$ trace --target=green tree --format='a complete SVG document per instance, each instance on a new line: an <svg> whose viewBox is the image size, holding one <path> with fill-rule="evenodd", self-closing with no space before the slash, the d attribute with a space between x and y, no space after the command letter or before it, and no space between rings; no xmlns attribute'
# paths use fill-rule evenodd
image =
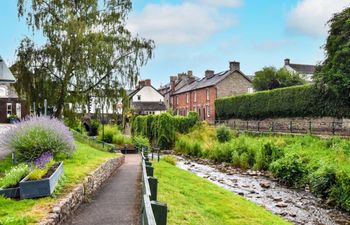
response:
<svg viewBox="0 0 350 225"><path fill-rule="evenodd" d="M287 70L283 68L282 68L278 70L274 67L265 67L261 70L256 72L253 81L253 86L256 91L271 90L273 89L286 87L291 86L304 84L305 82L300 76L300 75L296 73L292 73Z"/></svg>
<svg viewBox="0 0 350 225"><path fill-rule="evenodd" d="M332 93L336 94L338 98L350 100L350 31L350 8L346 8L341 12L334 15L332 19L328 22L330 26L329 35L327 39L326 44L324 47L326 54L326 60L322 63L321 68L315 75L315 79L320 86L324 87Z"/></svg>
<svg viewBox="0 0 350 225"><path fill-rule="evenodd" d="M55 117L61 117L67 98L79 101L90 95L95 95L96 90L104 88L108 85L113 89L121 80L131 85L135 83L139 75L139 67L144 65L151 58L154 45L153 41L133 36L126 28L126 18L132 7L131 0L103 0L99 1L93 0L78 1L18 0L18 14L20 18L25 17L28 25L33 31L42 34L46 42L43 46L36 46L27 38L23 40L18 51L19 55L17 63L21 65L18 72L17 79L27 79L26 76L38 76L37 71L44 75L42 82L55 83L54 88L47 93L52 96L52 105L55 110ZM30 84L22 87L23 92L28 93ZM23 56L28 51L27 55Z"/></svg>

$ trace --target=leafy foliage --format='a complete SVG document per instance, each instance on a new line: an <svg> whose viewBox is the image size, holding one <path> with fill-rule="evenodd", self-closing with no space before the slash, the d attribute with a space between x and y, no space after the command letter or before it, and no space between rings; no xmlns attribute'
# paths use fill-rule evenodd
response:
<svg viewBox="0 0 350 225"><path fill-rule="evenodd" d="M29 169L28 165L24 164L20 164L18 165L13 167L8 171L6 172L4 177L0 179L0 189L11 188L9 187L14 187L29 173Z"/></svg>
<svg viewBox="0 0 350 225"><path fill-rule="evenodd" d="M217 137L218 141L222 143L225 142L230 141L232 137L231 131L230 128L229 128L224 125L219 125L221 126L217 128Z"/></svg>
<svg viewBox="0 0 350 225"><path fill-rule="evenodd" d="M326 57L325 61L322 63L321 68L315 75L316 80L319 85L327 89L336 94L338 98L341 98L346 100L350 100L350 66L349 68L350 60L350 38L349 40L350 32L350 8L348 7L341 12L334 15L332 19L329 22L330 27L329 34L325 47Z"/></svg>
<svg viewBox="0 0 350 225"><path fill-rule="evenodd" d="M162 157L162 161L163 160L168 163L175 166L176 165L176 161L177 161L176 157L169 155L165 155L167 156Z"/></svg>
<svg viewBox="0 0 350 225"><path fill-rule="evenodd" d="M68 128L60 121L54 118L42 117L31 117L28 119L17 123L15 127L3 134L3 138L0 139L2 142L0 147L9 149L15 152L19 161L33 161L45 152L50 152L55 155L60 154L71 155L75 149L73 137Z"/></svg>
<svg viewBox="0 0 350 225"><path fill-rule="evenodd" d="M229 119L233 118L250 119L259 119L279 117L302 117L309 116L320 117L324 116L343 117L350 117L350 106L345 102L338 99L333 95L324 93L312 85L306 85L304 86L298 86L259 92L252 94L248 94L239 96L220 98L215 101L215 107L218 119Z"/></svg>
<svg viewBox="0 0 350 225"><path fill-rule="evenodd" d="M301 78L299 74L295 73L291 73L285 69L283 68L282 68L278 70L274 67L264 67L261 71L257 71L255 74L253 81L253 86L256 91L271 90L273 89L286 87L305 84L305 81Z"/></svg>

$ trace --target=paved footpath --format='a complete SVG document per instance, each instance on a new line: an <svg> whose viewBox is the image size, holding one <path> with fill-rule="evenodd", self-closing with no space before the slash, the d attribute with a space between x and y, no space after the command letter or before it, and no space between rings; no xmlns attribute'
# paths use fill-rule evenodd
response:
<svg viewBox="0 0 350 225"><path fill-rule="evenodd" d="M0 124L0 139L5 138L7 138L1 135L4 133L14 125L8 124ZM11 153L10 151L5 148L1 148L0 146L0 160L4 158ZM0 141L1 143L1 139Z"/></svg>
<svg viewBox="0 0 350 225"><path fill-rule="evenodd" d="M118 169L112 177L110 177L106 184L102 186L92 198L90 202L82 204L80 207L70 219L63 224L68 225L139 225L140 194L140 189L141 169L140 165L141 159L138 154L128 154L125 159L125 164Z"/></svg>

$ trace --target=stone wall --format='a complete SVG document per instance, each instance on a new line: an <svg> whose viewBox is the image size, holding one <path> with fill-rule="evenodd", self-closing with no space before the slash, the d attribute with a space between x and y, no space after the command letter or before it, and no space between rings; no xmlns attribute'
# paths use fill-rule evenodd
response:
<svg viewBox="0 0 350 225"><path fill-rule="evenodd" d="M86 200L88 200L91 195L112 175L114 171L122 165L125 161L125 156L123 155L122 157L114 158L110 159L88 175L85 178L83 182L75 187L69 194L62 198L61 198L59 202L53 206L50 212L46 218L39 223L41 225L56 225L60 224L68 217Z"/></svg>
<svg viewBox="0 0 350 225"><path fill-rule="evenodd" d="M250 81L237 71L235 71L235 72L220 82L216 85L217 89L217 97L220 98L218 97L234 96L243 94L248 93L248 89L253 87L251 82L252 81Z"/></svg>
<svg viewBox="0 0 350 225"><path fill-rule="evenodd" d="M331 135L333 134L345 136L350 136L350 119L341 118L343 119L328 117L315 118L307 117L303 118L299 117L297 118L280 118L260 120L248 120L232 119L225 121L220 121L226 123L230 127L239 130L245 130L257 132L270 132L293 133L303 133L320 134Z"/></svg>

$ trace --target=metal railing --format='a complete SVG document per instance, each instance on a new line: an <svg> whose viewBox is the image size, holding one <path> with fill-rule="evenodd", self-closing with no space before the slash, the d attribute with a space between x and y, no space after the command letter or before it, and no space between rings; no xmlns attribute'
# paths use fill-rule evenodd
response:
<svg viewBox="0 0 350 225"><path fill-rule="evenodd" d="M302 134L329 135L350 136L350 122L346 121L317 122L304 120L306 121L285 120L283 121L271 119L267 121L249 120L239 120L233 119L231 120L218 120L214 123L217 125L224 124L238 131L244 131L256 133L279 133Z"/></svg>
<svg viewBox="0 0 350 225"><path fill-rule="evenodd" d="M70 131L71 131L75 140L85 143L92 147L103 151L107 151L111 152L115 150L116 150L116 146L112 144L97 140L96 138L85 135L80 133L76 131L71 129Z"/></svg>
<svg viewBox="0 0 350 225"><path fill-rule="evenodd" d="M157 178L153 177L154 169L152 166L152 162L149 161L148 154L148 149L142 145L140 151L141 149L142 163L142 187L141 210L141 225L166 225L167 221L167 204L163 203L157 201L158 182Z"/></svg>

